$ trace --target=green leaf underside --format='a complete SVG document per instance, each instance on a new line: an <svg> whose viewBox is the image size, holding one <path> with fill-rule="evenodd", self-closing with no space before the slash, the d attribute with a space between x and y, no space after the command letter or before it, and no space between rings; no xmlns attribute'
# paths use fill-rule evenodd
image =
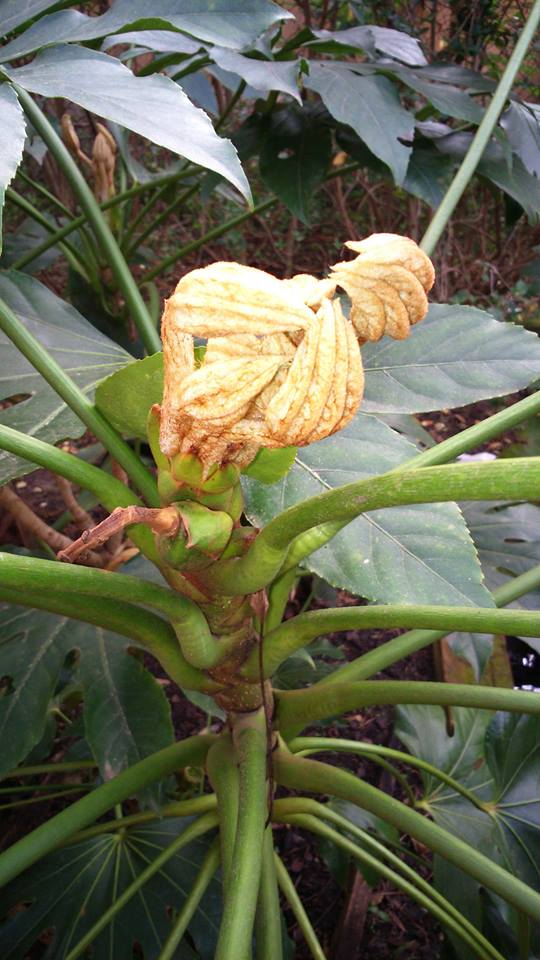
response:
<svg viewBox="0 0 540 960"><path fill-rule="evenodd" d="M485 312L471 307L432 304L425 319L411 329L410 337L403 341L394 341L388 338L361 348L366 377L366 385L362 408L365 412L413 413L459 406L478 400L503 395L525 387L538 376L540 365L540 342L537 336L516 325L498 322Z"/></svg>
<svg viewBox="0 0 540 960"><path fill-rule="evenodd" d="M480 566L464 520L456 504L427 504L374 511L355 520L305 562L306 567L334 585L369 599L390 603L473 604L492 606L491 597L482 585ZM344 430L322 441L301 449L290 472L281 482L269 488L244 478L248 515L258 525L262 525L289 506L343 484L382 473L411 458L416 448L377 418L360 413Z"/></svg>
<svg viewBox="0 0 540 960"><path fill-rule="evenodd" d="M401 106L395 86L388 78L380 76L361 76L344 68L343 64L312 62L309 75L304 78L305 86L319 93L326 107L335 119L350 126L367 145L374 155L388 165L397 184L403 184L412 147L400 142L400 137L405 141L411 141L415 118Z"/></svg>
<svg viewBox="0 0 540 960"><path fill-rule="evenodd" d="M3 745L0 760L0 775L14 768L41 738L46 725L50 702L55 692L66 657L74 650L81 656L78 671L85 701L85 731L104 780L109 779L131 764L172 743L173 735L169 706L161 687L133 656L126 653L130 641L113 633L54 614L2 604L0 608L0 676L6 678L6 691L0 701L0 737ZM159 791L153 790L152 797L159 800Z"/></svg>
<svg viewBox="0 0 540 960"><path fill-rule="evenodd" d="M76 310L36 280L22 273L8 272L0 274L0 295L27 328L50 352L57 361L72 377L80 388L92 398L96 384L114 371L132 360L131 356L88 323ZM15 346L0 332L0 399L29 395L29 399L24 399L0 411L0 422L45 441L53 443L63 439L80 437L85 431L84 425L26 360ZM0 451L0 484L33 470L29 462Z"/></svg>
<svg viewBox="0 0 540 960"><path fill-rule="evenodd" d="M540 728L538 718L453 708L452 719L455 728L452 738L447 735L445 713L441 708L426 706L398 707L395 733L413 755L429 761L459 781L482 800L492 805L493 816L484 813L447 786L423 774L424 796L431 815L439 825L472 844L536 890L540 889ZM478 883L448 862L436 856L434 874L436 886L472 921L481 928L486 908L485 890L480 888ZM490 938L496 940L501 931L490 930ZM472 954L464 953L463 957L469 960Z"/></svg>
<svg viewBox="0 0 540 960"><path fill-rule="evenodd" d="M26 133L24 115L16 94L10 86L4 83L0 87L0 254L2 249L1 235L2 227L2 211L6 189L15 174L22 157Z"/></svg>
<svg viewBox="0 0 540 960"><path fill-rule="evenodd" d="M191 818L171 818L143 826L128 828L123 835L101 835L60 849L41 860L4 889L0 897L0 910L3 916L22 900L28 906L7 920L0 929L0 951L4 960L23 960L39 935L46 930L54 929L54 938L48 952L58 960L62 960L142 871L193 822ZM176 916L189 893L208 847L209 838L203 837L191 842L169 859L124 907L92 943L92 956L123 960L132 960L137 943L145 960L156 960L171 928L171 916ZM212 960L220 917L220 883L213 878L188 928L197 953L185 941L174 954L178 960Z"/></svg>
<svg viewBox="0 0 540 960"><path fill-rule="evenodd" d="M207 115L193 105L178 85L169 78L158 74L147 77L137 77L119 61L109 55L88 49L66 45L46 49L28 65L7 71L13 80L28 91L48 97L64 97L101 117L118 123L192 161L214 171L227 179L246 197L250 198L250 189L233 145L229 140L218 137Z"/></svg>

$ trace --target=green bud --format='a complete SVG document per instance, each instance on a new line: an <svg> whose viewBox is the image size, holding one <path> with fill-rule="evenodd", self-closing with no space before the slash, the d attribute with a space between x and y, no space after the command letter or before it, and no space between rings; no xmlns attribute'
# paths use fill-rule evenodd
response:
<svg viewBox="0 0 540 960"><path fill-rule="evenodd" d="M180 501L177 506L187 537L186 544L189 549L194 548L213 558L220 556L230 539L233 527L233 522L229 514L222 511L213 510L194 501Z"/></svg>
<svg viewBox="0 0 540 960"><path fill-rule="evenodd" d="M201 489L203 469L201 461L193 454L185 454L179 453L172 458L171 465L171 471L175 480L181 483L184 483L194 488Z"/></svg>
<svg viewBox="0 0 540 960"><path fill-rule="evenodd" d="M247 476L265 483L271 484L277 481L286 475L294 462L297 451L297 447L292 446L288 447L272 449L261 448L254 459L242 472Z"/></svg>

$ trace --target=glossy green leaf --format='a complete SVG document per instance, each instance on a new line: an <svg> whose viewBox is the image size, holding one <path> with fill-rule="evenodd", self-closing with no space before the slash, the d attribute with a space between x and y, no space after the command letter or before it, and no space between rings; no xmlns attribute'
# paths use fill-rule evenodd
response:
<svg viewBox="0 0 540 960"><path fill-rule="evenodd" d="M302 102L297 81L299 65L296 60L288 61L279 61L255 59L230 50L214 47L210 51L210 55L216 64L226 71L236 74L256 91L267 93L274 90L286 93L301 104Z"/></svg>
<svg viewBox="0 0 540 960"><path fill-rule="evenodd" d="M2 248L1 234L2 230L2 210L4 202L5 190L14 176L22 157L26 133L24 114L14 91L9 84L4 83L0 84L0 253Z"/></svg>
<svg viewBox="0 0 540 960"><path fill-rule="evenodd" d="M5 693L0 699L0 773L4 774L16 766L40 740L46 727L49 703L55 691L64 661L72 651L78 651L80 658L79 673L86 704L84 713L86 734L103 777L109 779L134 762L171 743L173 736L169 707L161 687L154 679L127 651L130 641L113 633L55 614L3 604L0 608L0 674L4 679Z"/></svg>
<svg viewBox="0 0 540 960"><path fill-rule="evenodd" d="M480 568L472 542L458 507L453 504L428 504L374 511L355 520L305 562L306 566L333 585L369 599L391 603L470 604L492 605L491 597L482 585ZM338 486L390 470L414 455L416 448L378 419L360 413L345 429L322 441L300 449L295 464L284 479L270 487L244 478L248 514L259 527L289 506Z"/></svg>
<svg viewBox="0 0 540 960"><path fill-rule="evenodd" d="M4 960L23 960L39 936L47 930L48 954L56 960L63 960L103 914L144 870L194 821L190 818L170 818L154 823L129 828L121 832L102 835L63 847L41 860L4 889L0 897L0 911L6 919L0 930L0 950ZM209 839L205 836L193 841L171 857L129 901L92 943L92 956L97 959L131 960L136 955L148 960L156 960L171 928L171 918L177 915L190 891L208 847ZM195 949L185 939L175 954L175 960L212 960L220 915L220 883L213 878L188 928L188 936Z"/></svg>
<svg viewBox="0 0 540 960"><path fill-rule="evenodd" d="M508 108L503 115L500 122L507 135L513 150L520 158L527 171L536 177L540 176L540 116L525 103L521 103L517 101L511 101Z"/></svg>
<svg viewBox="0 0 540 960"><path fill-rule="evenodd" d="M145 439L147 418L151 406L156 403L161 403L163 392L163 364L162 353L158 353L143 359L131 362L99 384L96 390L96 405L119 432Z"/></svg>
<svg viewBox="0 0 540 960"><path fill-rule="evenodd" d="M15 4L13 0L0 0L0 34L4 36L38 15L55 5L58 0L16 0Z"/></svg>
<svg viewBox="0 0 540 960"><path fill-rule="evenodd" d="M326 107L335 119L350 126L367 145L373 154L389 167L397 184L403 185L411 152L411 145L415 118L402 107L395 86L388 78L380 76L361 76L339 63L316 61L310 63L310 74L303 79L306 87L319 93Z"/></svg>
<svg viewBox="0 0 540 960"><path fill-rule="evenodd" d="M242 471L247 476L264 483L273 483L281 479L289 470L294 462L297 452L297 447L284 447L286 448L269 449L261 448L252 463Z"/></svg>
<svg viewBox="0 0 540 960"><path fill-rule="evenodd" d="M233 145L229 140L218 137L207 115L192 104L177 84L163 75L137 77L114 57L88 49L70 46L59 46L42 51L30 64L8 71L14 81L28 91L48 97L63 97L106 119L111 120L192 161L216 172L228 180L246 197L250 198L250 189Z"/></svg>
<svg viewBox="0 0 540 960"><path fill-rule="evenodd" d="M406 191L423 200L435 210L441 202L449 183L454 166L454 161L449 157L443 157L433 150L417 148L413 150L407 170L407 174L403 186Z"/></svg>
<svg viewBox="0 0 540 960"><path fill-rule="evenodd" d="M265 183L289 209L297 217L304 222L308 222L310 204L315 190L324 180L328 170L332 151L330 131L317 123L315 116L306 110L292 108L285 112L278 113L276 118L271 118L271 128L262 131L262 142L260 154L260 174Z"/></svg>
<svg viewBox="0 0 540 960"><path fill-rule="evenodd" d="M470 307L432 304L425 319L411 329L411 335L404 341L395 341L385 338L377 343L363 345L362 354L366 376L366 386L362 409L375 412L416 412L442 409L513 392L526 386L537 377L540 361L540 342L537 336L516 325L499 322L483 311Z"/></svg>
<svg viewBox="0 0 540 960"><path fill-rule="evenodd" d="M111 8L100 16L88 16L75 10L64 10L46 16L1 50L2 61L15 59L52 44L77 41L86 42L120 32L151 30L178 30L209 42L239 50L251 45L262 32L281 20L289 19L292 15L267 0L190 0L188 11L182 0L152 0L151 6L144 0L117 0Z"/></svg>
<svg viewBox="0 0 540 960"><path fill-rule="evenodd" d="M363 25L332 32L325 30L314 31L315 36L322 41L332 41L338 44L351 47L357 47L372 55L378 52L410 65L422 65L427 62L421 48L419 40L403 32L389 28L372 25Z"/></svg>
<svg viewBox="0 0 540 960"><path fill-rule="evenodd" d="M79 387L92 398L96 384L105 377L131 360L130 355L94 328L72 307L36 280L23 273L8 272L0 274L0 296L36 338L45 345L55 359L76 381ZM0 411L0 422L43 440L53 443L68 437L77 438L85 432L86 428L5 336L0 333L0 399L18 397L20 401ZM0 484L31 471L35 468L24 460L0 451Z"/></svg>

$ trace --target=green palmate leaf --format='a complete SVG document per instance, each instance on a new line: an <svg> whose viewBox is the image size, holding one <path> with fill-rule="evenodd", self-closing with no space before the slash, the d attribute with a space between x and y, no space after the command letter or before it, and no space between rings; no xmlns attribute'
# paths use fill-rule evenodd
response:
<svg viewBox="0 0 540 960"><path fill-rule="evenodd" d="M426 706L398 707L395 732L413 755L429 761L452 776L489 806L490 813L484 813L450 788L423 775L424 795L421 802L436 822L457 836L466 840L536 889L540 889L540 802L539 779L540 726L538 718L453 708L451 717L455 727L453 737L448 736L443 709ZM472 921L498 943L498 935L509 933L496 928L501 924L488 925L489 912L494 908L477 882L436 856L435 861L435 885ZM516 918L507 910L505 919L515 926ZM520 956L504 947L504 956ZM459 956L467 960L474 955L460 951Z"/></svg>
<svg viewBox="0 0 540 960"><path fill-rule="evenodd" d="M3 916L8 916L0 930L0 949L4 960L23 960L41 933L53 931L47 954L57 960L63 960L103 914L140 875L193 821L189 818L172 818L143 826L128 828L121 833L105 834L61 848L24 873L1 894L0 909ZM203 837L191 842L172 856L128 902L96 939L91 948L95 959L133 960L134 953L145 960L156 960L171 928L171 920L182 907L208 849L208 839ZM174 955L176 960L213 960L220 914L220 883L213 878L188 928L189 944L185 940Z"/></svg>
<svg viewBox="0 0 540 960"><path fill-rule="evenodd" d="M520 158L527 171L536 177L540 176L540 116L526 104L512 101L501 119L500 123L507 135L513 150Z"/></svg>
<svg viewBox="0 0 540 960"><path fill-rule="evenodd" d="M406 177L403 185L406 191L423 200L434 209L441 203L450 180L454 162L451 157L443 157L434 150L418 148L413 150L407 171Z"/></svg>
<svg viewBox="0 0 540 960"><path fill-rule="evenodd" d="M2 226L2 211L6 188L15 174L22 157L26 133L24 115L15 92L7 83L1 83L0 88L0 253L2 248L1 234Z"/></svg>
<svg viewBox="0 0 540 960"><path fill-rule="evenodd" d="M311 62L309 75L304 78L305 86L319 94L328 110L336 120L350 126L367 145L373 154L389 167L397 184L403 184L411 152L414 117L401 106L395 86L388 78L380 76L359 76L343 64L327 62Z"/></svg>
<svg viewBox="0 0 540 960"><path fill-rule="evenodd" d="M293 15L266 0L191 0L188 11L183 0L153 0L150 7L145 0L116 0L112 8L101 16L90 17L71 9L47 15L22 35L2 49L2 61L15 59L51 44L74 41L86 42L127 30L178 30L206 41L235 49L241 49L252 44L261 32L281 20L289 19Z"/></svg>
<svg viewBox="0 0 540 960"><path fill-rule="evenodd" d="M96 405L120 432L142 438L147 438L147 419L150 408L153 404L160 403L163 395L163 353L158 353L129 364L100 383L96 390Z"/></svg>
<svg viewBox="0 0 540 960"><path fill-rule="evenodd" d="M246 197L250 197L250 189L231 141L218 137L207 115L192 104L177 84L163 75L137 77L116 59L106 54L73 46L45 49L30 65L8 70L12 79L28 91L50 97L64 97L97 114L136 132L162 146L218 173L233 184Z"/></svg>
<svg viewBox="0 0 540 960"><path fill-rule="evenodd" d="M496 321L488 314L475 308L445 305L431 305L427 316L423 322L412 328L410 337L405 341L394 341L384 338L380 343L363 345L362 354L366 376L366 388L362 409L377 412L398 412L409 413L442 409L509 393L526 386L538 376L540 357L540 342L535 335L516 325Z"/></svg>
<svg viewBox="0 0 540 960"><path fill-rule="evenodd" d="M73 308L36 280L22 273L6 272L0 276L0 296L36 338L45 345L54 357L88 395L92 396L97 383L112 372L131 360L130 355L94 328ZM0 333L0 399L18 397L20 401L0 412L0 422L51 443L68 437L80 437L86 428L4 335ZM34 469L28 462L2 452L0 456L0 484Z"/></svg>
<svg viewBox="0 0 540 960"><path fill-rule="evenodd" d="M129 641L110 632L57 615L3 604L0 608L1 641L0 646L0 674L4 679L4 694L0 700L0 775L15 767L41 739L46 727L49 704L58 684L61 670L67 656L74 651L80 655L79 677L86 703L84 715L86 734L103 777L109 779L127 766L171 743L173 738L169 707L160 685L127 651Z"/></svg>
<svg viewBox="0 0 540 960"><path fill-rule="evenodd" d="M260 173L265 183L286 205L292 213L304 222L308 222L308 210L315 189L325 179L331 155L331 138L329 130L321 126L309 112L294 108L272 119L270 129L263 132L262 145L260 155Z"/></svg>
<svg viewBox="0 0 540 960"><path fill-rule="evenodd" d="M367 598L389 603L478 604L484 606L492 605L491 597L482 585L480 568L473 545L458 507L452 504L431 504L374 511L355 520L305 562L307 567L332 584ZM375 417L359 414L344 430L322 441L301 449L291 470L280 482L270 487L245 479L248 515L260 526L289 506L343 484L382 473L411 458L416 448Z"/></svg>

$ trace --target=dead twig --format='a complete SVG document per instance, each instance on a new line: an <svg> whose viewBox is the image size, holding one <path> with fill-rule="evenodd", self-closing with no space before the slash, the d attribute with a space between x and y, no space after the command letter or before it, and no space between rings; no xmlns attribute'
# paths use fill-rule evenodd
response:
<svg viewBox="0 0 540 960"><path fill-rule="evenodd" d="M18 525L31 534L33 538L46 544L55 552L69 549L72 545L70 538L52 528L40 518L36 514L9 486L2 486L0 490L0 503L12 516ZM88 555L87 561L89 565L102 567L102 558L93 552Z"/></svg>
<svg viewBox="0 0 540 960"><path fill-rule="evenodd" d="M180 518L174 507L167 507L162 509L134 506L124 507L118 507L103 521L90 530L83 531L81 537L61 549L57 556L59 560L71 562L91 548L105 544L115 534L122 530L127 526L137 523L144 523L159 535L168 536L174 536L178 531L180 524Z"/></svg>

